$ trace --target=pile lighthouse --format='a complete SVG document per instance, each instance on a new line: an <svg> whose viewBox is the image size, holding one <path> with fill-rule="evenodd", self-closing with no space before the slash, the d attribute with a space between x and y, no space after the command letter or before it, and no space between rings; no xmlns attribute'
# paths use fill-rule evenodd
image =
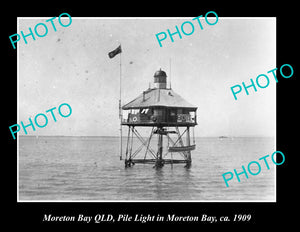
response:
<svg viewBox="0 0 300 232"><path fill-rule="evenodd" d="M183 163L190 167L192 161L191 156L191 151L195 149L195 141L191 142L191 130L197 125L196 114L197 108L189 103L171 89L167 87L167 74L161 69L154 73L154 87L143 91L137 98L122 106L123 113L122 126L128 126L128 132L125 155L125 167L129 167L137 163L152 163L158 168L164 166L164 164ZM146 127L151 128L151 132L148 138L144 139L138 131ZM142 143L137 149L133 149L133 141L135 137ZM156 133L157 137L157 149L152 149L153 142ZM179 154L181 158L173 158L174 154ZM144 152L141 151L144 147ZM166 145L164 147L164 140Z"/></svg>

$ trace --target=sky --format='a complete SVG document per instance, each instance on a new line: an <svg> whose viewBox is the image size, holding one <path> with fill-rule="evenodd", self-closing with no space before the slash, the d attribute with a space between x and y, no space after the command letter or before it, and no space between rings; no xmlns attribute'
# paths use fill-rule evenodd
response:
<svg viewBox="0 0 300 232"><path fill-rule="evenodd" d="M34 28L37 23L45 23L48 27L48 34L44 37L36 37L35 41L27 37L28 45L21 40L18 43L18 124L21 120L25 125L39 113L48 115L48 126L34 130L28 127L28 135L101 136L119 136L118 104L119 96L120 54L109 60L108 53L118 47L121 42L122 49L121 59L122 67L122 105L132 100L149 87L149 82L153 87L153 75L159 68L167 72L169 84L171 74L172 89L190 103L198 107L197 114L198 124L195 128L195 136L275 136L276 110L276 83L269 73L270 83L267 88L257 88L257 92L250 88L248 97L244 91L237 95L238 100L234 99L230 87L235 85L250 84L250 77L255 81L258 74L265 74L276 67L276 18L228 18L220 17L216 25L207 25L203 19L203 31L196 22L191 19L195 17L166 18L73 18L70 26L62 27L55 21L57 32L53 31L51 24L44 21L49 18L18 18L19 31L29 32L29 27ZM188 36L182 33L182 40L175 34L173 44L169 37L162 42L163 47L159 46L155 34L169 30L175 33L175 24L179 28L185 20L194 23L194 33ZM58 122L53 121L50 113L46 114L46 110L56 107L63 103L68 103L72 108L72 114L66 118L60 117L57 111L54 111ZM24 131L20 130L20 135L24 135Z"/></svg>

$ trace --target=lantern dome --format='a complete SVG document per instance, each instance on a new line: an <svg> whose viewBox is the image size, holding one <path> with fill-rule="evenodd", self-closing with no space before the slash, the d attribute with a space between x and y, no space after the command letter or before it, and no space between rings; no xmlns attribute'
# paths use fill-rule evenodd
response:
<svg viewBox="0 0 300 232"><path fill-rule="evenodd" d="M161 70L156 71L154 74L154 87L157 88L162 89L166 89L167 82L166 80L167 76L165 71L164 73L164 71L160 69Z"/></svg>
<svg viewBox="0 0 300 232"><path fill-rule="evenodd" d="M154 75L154 77L167 77L166 72L160 69L161 70L156 71Z"/></svg>

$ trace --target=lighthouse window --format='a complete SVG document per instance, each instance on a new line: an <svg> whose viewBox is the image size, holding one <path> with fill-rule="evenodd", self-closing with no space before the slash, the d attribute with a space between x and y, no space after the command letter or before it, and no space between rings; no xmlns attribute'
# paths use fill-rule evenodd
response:
<svg viewBox="0 0 300 232"><path fill-rule="evenodd" d="M128 119L129 110L123 110L123 121L127 121Z"/></svg>
<svg viewBox="0 0 300 232"><path fill-rule="evenodd" d="M147 114L149 110L147 107L146 109L142 109L141 112L141 114Z"/></svg>
<svg viewBox="0 0 300 232"><path fill-rule="evenodd" d="M139 109L132 109L131 112L133 114L138 114L139 113Z"/></svg>
<svg viewBox="0 0 300 232"><path fill-rule="evenodd" d="M196 116L196 115L195 111L190 111L192 112L189 112L191 122L195 122Z"/></svg>
<svg viewBox="0 0 300 232"><path fill-rule="evenodd" d="M174 109L170 109L170 116L176 116L176 110Z"/></svg>

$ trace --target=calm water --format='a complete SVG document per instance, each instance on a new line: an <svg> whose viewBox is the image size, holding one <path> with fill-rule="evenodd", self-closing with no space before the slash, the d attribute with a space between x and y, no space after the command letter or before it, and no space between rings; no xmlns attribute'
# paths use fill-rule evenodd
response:
<svg viewBox="0 0 300 232"><path fill-rule="evenodd" d="M235 169L242 172L241 165L247 166L250 161L256 161L260 158L275 151L275 142L273 138L196 138L197 149L192 152L193 163L190 169L184 168L184 164L165 165L162 169L155 170L150 164L137 164L130 168L124 169L124 161L119 161L119 139L115 137L65 137L41 136L37 138L30 136L19 136L19 200L72 201L76 200L101 201L111 200L134 201L166 201L170 200L178 201L275 201L275 171L276 167L269 158L270 171L266 168L263 161L259 161L261 165L261 173L256 176L249 175L249 180L242 175L240 184L235 178L229 182L229 188L225 184L221 174ZM257 171L253 165L253 172Z"/></svg>

